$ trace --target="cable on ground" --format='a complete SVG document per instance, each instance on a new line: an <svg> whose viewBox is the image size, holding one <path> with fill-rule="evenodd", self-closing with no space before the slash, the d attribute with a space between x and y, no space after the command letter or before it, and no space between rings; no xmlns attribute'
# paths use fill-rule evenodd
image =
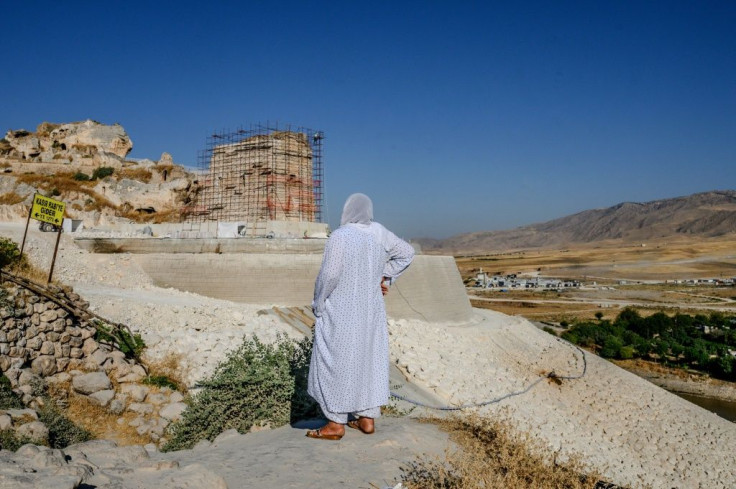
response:
<svg viewBox="0 0 736 489"><path fill-rule="evenodd" d="M512 392L490 400L478 403L473 403L456 406L432 406L403 396L393 391L390 391L391 396L395 398L411 404L433 410L448 411L457 411L472 408L483 407L492 404L498 403L508 398L525 394L542 381L546 379L575 380L583 378L587 372L587 358L584 351L579 347L557 337L556 340L562 343L575 348L581 353L583 361L583 369L580 374L572 375L558 375L553 371L537 379L521 390Z"/></svg>

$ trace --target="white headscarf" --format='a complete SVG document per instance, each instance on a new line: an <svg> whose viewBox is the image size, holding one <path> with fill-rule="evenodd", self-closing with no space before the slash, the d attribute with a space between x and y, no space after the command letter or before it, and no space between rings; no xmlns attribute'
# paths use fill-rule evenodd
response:
<svg viewBox="0 0 736 489"><path fill-rule="evenodd" d="M348 223L358 223L367 225L371 223L373 219L373 207L371 199L363 193L356 193L349 196L344 205L341 221L341 225L344 225Z"/></svg>

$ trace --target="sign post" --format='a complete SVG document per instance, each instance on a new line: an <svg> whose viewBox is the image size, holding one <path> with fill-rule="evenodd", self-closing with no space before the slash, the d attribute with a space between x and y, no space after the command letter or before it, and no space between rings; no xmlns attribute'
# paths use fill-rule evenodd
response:
<svg viewBox="0 0 736 489"><path fill-rule="evenodd" d="M51 282L54 267L62 230L63 218L66 203L43 196L39 194L35 194L27 222L26 229L21 250L22 255L29 223L31 219L54 225L57 230L57 237L49 274L47 284Z"/></svg>

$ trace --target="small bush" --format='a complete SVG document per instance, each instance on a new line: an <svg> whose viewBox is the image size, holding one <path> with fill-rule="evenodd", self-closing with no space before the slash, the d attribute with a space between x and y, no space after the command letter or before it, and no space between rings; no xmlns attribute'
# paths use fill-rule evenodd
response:
<svg viewBox="0 0 736 489"><path fill-rule="evenodd" d="M21 409L25 407L20 398L16 393L12 391L12 387L9 379L4 375L0 375L0 409L4 410L9 409Z"/></svg>
<svg viewBox="0 0 736 489"><path fill-rule="evenodd" d="M53 400L47 397L45 406L38 411L39 421L43 422L49 429L49 445L51 448L62 449L70 445L87 441L93 438L91 433L85 429L78 426L68 419L55 404Z"/></svg>
<svg viewBox="0 0 736 489"><path fill-rule="evenodd" d="M91 179L94 180L103 179L110 176L114 173L114 168L110 167L97 167L93 172Z"/></svg>
<svg viewBox="0 0 736 489"><path fill-rule="evenodd" d="M164 375L151 375L142 380L144 384L156 386L161 388L163 387L167 387L173 390L179 390L179 386L175 381Z"/></svg>
<svg viewBox="0 0 736 489"><path fill-rule="evenodd" d="M630 346L622 346L619 352L619 358L625 360L634 358L635 354L635 350L634 347Z"/></svg>
<svg viewBox="0 0 736 489"><path fill-rule="evenodd" d="M4 238L0 237L0 268L4 268L9 265L18 264L21 260L21 256L19 247L15 242L8 238Z"/></svg>
<svg viewBox="0 0 736 489"><path fill-rule="evenodd" d="M259 422L264 422L276 427L295 420L317 415L317 406L306 393L306 382L312 342L307 339L297 342L283 338L271 345L262 343L255 337L246 340L221 363L210 378L201 384L203 390L190 399L190 406L184 413L181 421L172 425L170 431L171 439L162 449L166 451L190 448L203 439L212 440L223 431L234 428L243 433Z"/></svg>
<svg viewBox="0 0 736 489"><path fill-rule="evenodd" d="M32 440L28 439L24 437L19 438L16 434L11 428L7 430L0 430L0 450L4 450L15 451L22 446L28 443L32 443Z"/></svg>
<svg viewBox="0 0 736 489"><path fill-rule="evenodd" d="M90 176L82 172L78 172L74 174L73 179L77 181L90 181Z"/></svg>
<svg viewBox="0 0 736 489"><path fill-rule="evenodd" d="M96 341L112 345L125 354L127 358L139 358L143 350L146 346L142 338L139 334L135 334L131 335L126 329L118 328L114 328L99 321L95 321L96 332L94 337Z"/></svg>
<svg viewBox="0 0 736 489"><path fill-rule="evenodd" d="M548 326L545 326L542 330L552 335L557 336L557 332L552 328Z"/></svg>

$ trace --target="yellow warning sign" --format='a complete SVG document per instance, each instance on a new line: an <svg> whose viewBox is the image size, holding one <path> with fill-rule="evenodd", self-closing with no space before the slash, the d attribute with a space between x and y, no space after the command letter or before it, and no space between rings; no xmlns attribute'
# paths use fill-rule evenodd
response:
<svg viewBox="0 0 736 489"><path fill-rule="evenodd" d="M41 221L53 224L60 227L63 221L63 216L65 208L65 203L35 193L31 213L31 218Z"/></svg>

